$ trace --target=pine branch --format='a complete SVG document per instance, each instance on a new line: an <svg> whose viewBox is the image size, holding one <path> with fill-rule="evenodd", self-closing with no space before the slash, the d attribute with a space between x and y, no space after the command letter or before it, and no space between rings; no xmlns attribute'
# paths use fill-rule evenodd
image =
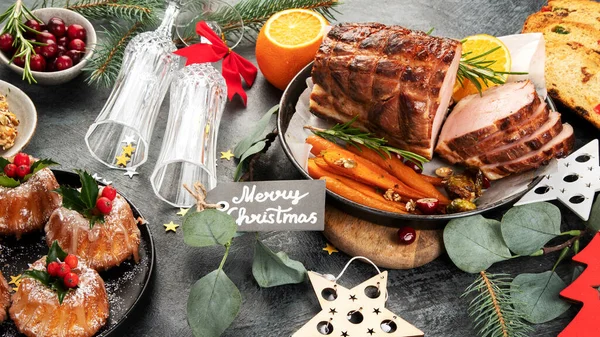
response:
<svg viewBox="0 0 600 337"><path fill-rule="evenodd" d="M479 336L484 337L527 337L529 332L533 330L522 318L522 314L514 309L510 291L511 279L509 275L503 274L490 274L482 271L478 277L465 291L461 297L474 296L469 305L469 316L473 319L475 328Z"/></svg>
<svg viewBox="0 0 600 337"><path fill-rule="evenodd" d="M156 15L157 10L164 7L164 2L159 0L63 0L53 1L49 4L47 0L41 1L41 7L54 6L63 7L78 12L89 19L104 19L109 18L114 19L116 18L134 22L147 20Z"/></svg>

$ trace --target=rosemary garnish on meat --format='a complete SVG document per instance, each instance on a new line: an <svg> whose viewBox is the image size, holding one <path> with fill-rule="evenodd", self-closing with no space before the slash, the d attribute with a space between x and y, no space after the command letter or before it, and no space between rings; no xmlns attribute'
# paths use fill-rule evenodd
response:
<svg viewBox="0 0 600 337"><path fill-rule="evenodd" d="M400 155L404 158L416 164L422 169L422 164L430 161L426 158L413 152L403 150L393 147L387 145L387 139L375 137L373 133L367 132L352 126L353 123L357 120L358 116L356 116L347 122L342 124L337 124L329 129L322 129L307 125L303 128L310 130L316 135L333 142L342 141L350 145L360 149L359 145L362 145L376 152L383 157L387 156L389 159L392 152Z"/></svg>
<svg viewBox="0 0 600 337"><path fill-rule="evenodd" d="M457 75L458 82L464 87L464 81L467 80L471 82L476 88L481 95L482 91L482 83L487 87L489 87L489 82L496 84L505 84L507 77L506 75L527 75L527 72L512 72L496 71L490 68L496 61L483 59L488 55L502 47L498 46L480 54L475 56L471 56L472 52L467 52L462 54Z"/></svg>

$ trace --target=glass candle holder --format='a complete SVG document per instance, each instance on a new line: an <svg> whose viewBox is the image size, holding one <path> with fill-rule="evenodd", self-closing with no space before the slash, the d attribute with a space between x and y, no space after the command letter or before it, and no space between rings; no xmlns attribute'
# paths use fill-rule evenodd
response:
<svg viewBox="0 0 600 337"><path fill-rule="evenodd" d="M105 105L93 124L89 128L85 137L85 141L92 156L109 167L124 169L133 169L147 161L150 140L160 107L172 79L173 73L182 66L182 60L172 53L177 49L172 40L172 29L175 19L180 11L178 2L170 1L168 5L162 22L157 30L139 34L130 41L125 50L122 65L114 87ZM123 148L128 145L134 145L126 153Z"/></svg>
<svg viewBox="0 0 600 337"><path fill-rule="evenodd" d="M216 148L219 125L227 98L227 89L224 78L211 64L193 64L179 70L176 74L170 89L170 105L169 116L160 154L150 180L151 184L156 195L164 201L176 207L188 207L194 205L196 201L192 195L184 189L183 184L192 187L195 182L201 182L208 191L217 185L216 170Z"/></svg>

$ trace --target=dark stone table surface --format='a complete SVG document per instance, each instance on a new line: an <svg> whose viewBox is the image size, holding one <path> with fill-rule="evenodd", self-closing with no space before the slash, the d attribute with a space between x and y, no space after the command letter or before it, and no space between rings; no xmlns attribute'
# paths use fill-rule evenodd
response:
<svg viewBox="0 0 600 337"><path fill-rule="evenodd" d="M183 243L182 232L165 233L163 224L172 220L181 223L176 211L155 197L148 180L159 152L168 113L168 99L163 103L152 141L148 162L139 169L140 175L130 179L120 171L110 170L93 160L84 144L84 135L107 99L110 91L86 85L82 76L65 85L53 87L29 86L5 67L0 67L0 78L18 86L30 96L38 109L39 123L35 136L25 151L39 157L50 157L61 163L64 169L82 168L97 173L111 181L134 202L149 221L155 242L157 255L155 272L145 297L115 336L192 336L186 318L186 303L190 287L195 281L218 267L223 253L223 247L201 249L188 247ZM544 0L378 0L346 0L339 7L338 21L374 21L424 30L434 27L436 35L458 38L479 33L505 35L518 32L527 16L544 6ZM459 271L445 255L427 265L411 270L390 270L388 308L424 331L427 336L475 336L467 312L467 302L458 297L476 276ZM224 336L289 336L317 313L320 309L309 282L261 290L251 275L253 236L248 235L235 242L224 269L241 291L243 302L240 314ZM230 149L246 135L249 126L280 99L281 92L273 87L259 74L256 84L248 92L249 99L247 109L237 99L228 104L221 123L218 151ZM260 235L275 251L284 250L293 258L303 262L309 271L337 274L350 257L342 253L328 254L322 250L327 240L318 232L279 232ZM260 160L256 175L256 180L301 179L277 141ZM523 272L541 272L550 269L557 256L551 255L537 258L523 258L496 264L489 271L516 274ZM576 314L578 308L574 307L554 321L536 326L532 336L556 336ZM351 287L373 276L375 270L365 264L356 264L346 272L341 284ZM220 160L218 169L219 181L231 181L235 167L235 162ZM572 119L580 137L577 146L583 145L596 131L577 119ZM574 217L565 215L564 227L581 226ZM254 61L253 46L238 49L245 56ZM570 267L566 264L558 270L562 277L569 278ZM0 11L4 11L12 1L1 0Z"/></svg>

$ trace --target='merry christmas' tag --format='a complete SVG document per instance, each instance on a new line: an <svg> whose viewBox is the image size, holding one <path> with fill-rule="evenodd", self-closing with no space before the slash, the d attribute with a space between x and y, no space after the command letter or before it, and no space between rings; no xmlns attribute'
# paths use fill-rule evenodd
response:
<svg viewBox="0 0 600 337"><path fill-rule="evenodd" d="M220 210L225 212L234 217L241 231L304 231L309 230L322 231L324 227L325 201L325 181L319 180L295 180L291 181L273 181L226 183L219 183L216 188L208 192L207 201L224 206Z"/></svg>

